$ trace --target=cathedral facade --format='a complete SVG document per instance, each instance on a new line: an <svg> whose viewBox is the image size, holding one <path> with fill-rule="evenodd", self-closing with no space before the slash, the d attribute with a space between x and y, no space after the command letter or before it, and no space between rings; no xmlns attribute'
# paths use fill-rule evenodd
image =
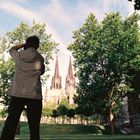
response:
<svg viewBox="0 0 140 140"><path fill-rule="evenodd" d="M67 99L69 104L74 104L74 100L73 98L76 92L75 79L73 73L71 58L70 56L69 63L67 74L65 81L65 89L62 89L62 79L59 72L59 68L58 57L57 55L55 65L54 76L52 78L51 85L49 89L46 89L44 102L47 103L47 102L51 102L57 104L59 104L63 98L66 98Z"/></svg>

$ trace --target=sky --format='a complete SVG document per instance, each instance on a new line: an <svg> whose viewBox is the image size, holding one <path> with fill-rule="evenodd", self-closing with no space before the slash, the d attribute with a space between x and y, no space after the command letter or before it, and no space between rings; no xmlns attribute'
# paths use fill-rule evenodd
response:
<svg viewBox="0 0 140 140"><path fill-rule="evenodd" d="M73 55L67 50L67 46L73 41L72 37L73 35L73 31L80 28L81 24L82 25L89 14L89 13L93 13L99 21L102 21L105 16L105 13L116 12L120 12L120 13L124 18L130 14L134 12L133 6L133 2L128 2L128 0L0 0L0 36L3 36L7 31L11 31L13 30L22 22L28 23L31 26L34 19L36 22L45 23L46 25L46 31L48 34L52 34L52 39L58 43L59 43L58 49L60 50L58 54L60 75L62 76L62 80L63 88L64 88L65 77L66 77L68 67L69 57ZM54 70L55 60L56 55L55 54L53 55L54 59L50 63L50 77L54 74ZM50 78L49 78L47 82L48 87L49 89L50 83Z"/></svg>

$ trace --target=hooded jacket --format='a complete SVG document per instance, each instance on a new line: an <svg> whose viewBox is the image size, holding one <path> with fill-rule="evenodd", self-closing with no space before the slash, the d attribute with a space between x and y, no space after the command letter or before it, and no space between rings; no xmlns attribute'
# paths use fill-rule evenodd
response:
<svg viewBox="0 0 140 140"><path fill-rule="evenodd" d="M15 62L16 66L16 70L11 87L11 89L9 93L12 96L25 98L36 99L42 99L42 91L40 77L44 72L45 70L44 62L44 58L42 56L36 49L31 47L25 50L21 50L19 51L14 47L12 47L9 51L9 52L11 56Z"/></svg>

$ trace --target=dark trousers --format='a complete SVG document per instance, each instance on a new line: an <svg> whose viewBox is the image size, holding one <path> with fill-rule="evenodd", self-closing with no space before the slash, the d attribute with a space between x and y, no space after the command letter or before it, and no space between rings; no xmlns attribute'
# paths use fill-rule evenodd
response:
<svg viewBox="0 0 140 140"><path fill-rule="evenodd" d="M15 135L17 126L19 121L20 116L22 112L23 111L25 106L28 108L26 109L28 121L30 133L30 140L40 140L40 136L39 131L40 123L42 108L42 100L34 99L30 99L14 97L11 97L11 98L8 109L8 116L5 122L2 132L0 140L14 140Z"/></svg>

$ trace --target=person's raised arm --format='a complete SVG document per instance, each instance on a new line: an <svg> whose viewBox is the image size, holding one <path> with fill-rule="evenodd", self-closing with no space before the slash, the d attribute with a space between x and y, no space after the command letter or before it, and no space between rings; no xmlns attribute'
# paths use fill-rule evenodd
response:
<svg viewBox="0 0 140 140"><path fill-rule="evenodd" d="M13 59L15 60L16 55L17 51L25 46L25 44L20 44L22 45L17 45L12 47L9 51L10 54Z"/></svg>

